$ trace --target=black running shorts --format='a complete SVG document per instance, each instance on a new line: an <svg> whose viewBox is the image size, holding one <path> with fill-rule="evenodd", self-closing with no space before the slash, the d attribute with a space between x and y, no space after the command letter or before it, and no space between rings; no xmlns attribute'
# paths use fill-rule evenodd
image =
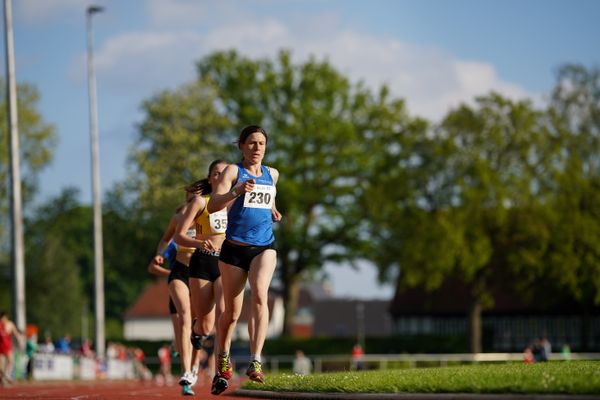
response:
<svg viewBox="0 0 600 400"><path fill-rule="evenodd" d="M189 273L189 268L185 265L179 261L175 261L175 262L171 268L170 273L168 279L168 283L176 279L181 281L188 285Z"/></svg>
<svg viewBox="0 0 600 400"><path fill-rule="evenodd" d="M248 272L252 261L256 256L269 249L274 249L274 242L271 243L265 246L245 246L232 243L226 240L222 246L219 260L223 262L241 268Z"/></svg>
<svg viewBox="0 0 600 400"><path fill-rule="evenodd" d="M197 248L190 260L189 276L192 278L206 280L214 283L220 276L220 273L218 265L219 255L212 253L207 253Z"/></svg>

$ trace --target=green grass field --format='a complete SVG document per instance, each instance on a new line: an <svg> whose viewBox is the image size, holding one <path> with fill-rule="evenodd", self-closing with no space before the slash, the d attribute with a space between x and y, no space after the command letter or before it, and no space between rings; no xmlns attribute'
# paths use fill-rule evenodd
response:
<svg viewBox="0 0 600 400"><path fill-rule="evenodd" d="M263 385L248 381L241 386L244 389L290 392L359 393L496 393L600 394L600 362L590 361L571 361L569 362L551 362L528 365L519 363L497 364L484 364L448 367L354 372L355 371L315 374L303 377L290 374L279 374L267 375L267 382Z"/></svg>

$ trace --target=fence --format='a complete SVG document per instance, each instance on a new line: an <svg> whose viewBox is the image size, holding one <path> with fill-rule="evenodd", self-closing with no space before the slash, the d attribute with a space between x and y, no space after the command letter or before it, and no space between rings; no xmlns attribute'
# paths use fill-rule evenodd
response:
<svg viewBox="0 0 600 400"><path fill-rule="evenodd" d="M99 376L110 379L132 379L136 377L132 360L123 361L111 359L102 364L92 359L74 357L69 355L47 354L35 354L34 359L33 378L37 380L44 380L95 379ZM367 369L413 368L478 363L515 362L523 362L523 353L463 353L461 354L365 354L361 360L362 366ZM314 372L342 371L357 369L351 355L306 355L312 362ZM265 369L272 373L291 371L295 356L281 355L263 357ZM249 356L233 356L232 362L236 371L243 373L247 365L251 361ZM570 353L568 360L600 360L600 353ZM158 370L158 357L146 357L146 364L154 370ZM551 361L566 360L560 353L552 353L549 358ZM173 363L178 365L179 357ZM26 363L26 357L22 362Z"/></svg>
<svg viewBox="0 0 600 400"><path fill-rule="evenodd" d="M102 363L92 358L79 357L65 354L53 354L35 353L33 360L32 376L34 380L69 380L73 379L90 380L102 377L109 379L131 379L135 377L133 361L129 360L121 360L109 359ZM21 365L19 369L22 374L28 361L26 356L20 360Z"/></svg>

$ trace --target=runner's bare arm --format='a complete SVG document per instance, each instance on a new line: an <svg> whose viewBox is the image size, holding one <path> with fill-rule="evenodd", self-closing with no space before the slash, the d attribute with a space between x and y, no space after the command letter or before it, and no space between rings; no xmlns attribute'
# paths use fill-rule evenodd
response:
<svg viewBox="0 0 600 400"><path fill-rule="evenodd" d="M235 185L237 178L237 165L228 165L221 175L215 189L214 189L208 204L208 209L209 213L213 213L223 209L229 206L233 200L243 193L251 191L254 183L253 179L243 183L245 184Z"/></svg>
<svg viewBox="0 0 600 400"><path fill-rule="evenodd" d="M276 198L275 198L273 203L272 212L272 216L273 222L278 222L281 220L282 216L280 212L278 210L276 206ZM276 185L278 181L279 176L279 172L278 170L274 168L270 168L270 172L273 179L274 185Z"/></svg>
<svg viewBox="0 0 600 400"><path fill-rule="evenodd" d="M179 222L175 230L174 237L175 244L187 247L202 248L203 246L203 241L197 240L188 236L187 232L190 226L192 225L197 213L204 209L206 202L205 198L201 196L194 196L187 204L183 211Z"/></svg>

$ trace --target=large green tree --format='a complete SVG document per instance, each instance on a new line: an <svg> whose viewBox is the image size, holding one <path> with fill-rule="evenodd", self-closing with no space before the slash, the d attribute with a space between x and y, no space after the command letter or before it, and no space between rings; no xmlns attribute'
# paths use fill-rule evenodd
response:
<svg viewBox="0 0 600 400"><path fill-rule="evenodd" d="M46 122L44 120L38 109L39 93L33 85L23 83L18 85L17 89L18 111L18 119L23 201L27 203L35 192L39 172L51 162L57 139L54 127ZM6 85L4 79L0 78L0 181L3 185L0 193L0 308L9 309L10 299L10 261L8 244L9 240L8 229L10 229L9 218L9 196L11 192L8 187L10 171L9 156L9 138L6 96Z"/></svg>
<svg viewBox="0 0 600 400"><path fill-rule="evenodd" d="M562 289L581 302L584 317L582 327L582 345L584 349L589 345L590 309L594 304L600 304L600 128L600 68L586 68L580 65L565 65L559 69L557 76L558 81L552 96L549 113L554 135L560 138L562 145L560 155L555 161L555 172L556 180L552 205L555 212L551 221L553 234L551 244L546 256L548 267L547 275Z"/></svg>
<svg viewBox="0 0 600 400"><path fill-rule="evenodd" d="M149 276L147 270L148 263L155 253L155 249L165 227L156 218L146 218L147 211L138 207L137 202L132 199L128 199L127 192L122 185L116 185L105 197L103 204L104 260L106 315L108 320L112 320L112 325L121 325L123 315L132 304L148 282ZM113 336L117 332L110 332Z"/></svg>
<svg viewBox="0 0 600 400"><path fill-rule="evenodd" d="M410 122L402 101L392 97L384 86L375 94L360 83L353 83L326 61L312 59L295 65L289 52L281 51L275 59L250 59L231 51L212 54L200 61L198 65L199 77L213 82L219 89L218 99L230 121L239 128L251 124L261 124L269 133L269 145L265 162L280 170L277 204L284 217L276 228L278 259L277 273L283 287L286 312L285 332L290 333L297 306L299 283L304 276L319 269L328 261L353 260L358 256L366 238L361 229L364 224L359 218L356 199L362 187L361 181L370 177L369 170L379 155L370 139L402 134ZM378 146L386 145L382 139Z"/></svg>
<svg viewBox="0 0 600 400"><path fill-rule="evenodd" d="M77 191L73 189L65 189L59 196L50 199L35 210L26 222L27 229L26 244L27 251L26 284L28 304L27 311L27 321L38 325L42 332L48 331L55 337L68 333L74 336L79 336L81 329L81 317L89 302L89 297L84 295L85 285L89 290L90 280L86 275L92 258L91 249L91 210L87 207L80 206L77 200Z"/></svg>
<svg viewBox="0 0 600 400"><path fill-rule="evenodd" d="M529 102L513 102L495 95L477 99L478 107L476 111L464 106L450 113L439 130L456 147L448 161L456 173L452 183L456 203L452 210L454 226L459 235L453 273L466 283L470 294L469 320L471 342L470 347L473 352L481 352L481 312L493 303L492 289L501 282L519 282L515 278L528 271L532 273L543 268L542 256L546 248L550 229L544 221L548 210L542 201L548 196L545 191L552 154L548 154L545 142L549 137L543 114L533 109Z"/></svg>
<svg viewBox="0 0 600 400"><path fill-rule="evenodd" d="M415 137L409 148L404 144L405 152L381 165L366 193L376 193L377 203L365 205L372 228L373 253L382 277L397 276L397 289L421 285L429 290L438 289L448 277L456 277L468 286L470 300L469 314L472 352L481 351L481 312L493 302L492 292L494 283L523 273L527 279L540 267L548 236L548 227L542 222L546 211L542 201L548 160L544 144L547 132L541 113L535 110L529 102L513 102L494 93L477 99L475 106L464 105L450 112L437 128ZM402 143L390 142L389 146L403 148Z"/></svg>
<svg viewBox="0 0 600 400"><path fill-rule="evenodd" d="M142 107L144 117L139 126L137 139L130 151L128 162L129 171L124 193L135 193L138 208L147 212L142 217L147 219L156 217L165 224L177 205L184 200L183 186L207 176L207 168L214 158L229 158L231 149L224 144L231 144L231 124L217 109L217 92L214 86L205 81L199 80L183 85L175 90L164 90L143 102Z"/></svg>

